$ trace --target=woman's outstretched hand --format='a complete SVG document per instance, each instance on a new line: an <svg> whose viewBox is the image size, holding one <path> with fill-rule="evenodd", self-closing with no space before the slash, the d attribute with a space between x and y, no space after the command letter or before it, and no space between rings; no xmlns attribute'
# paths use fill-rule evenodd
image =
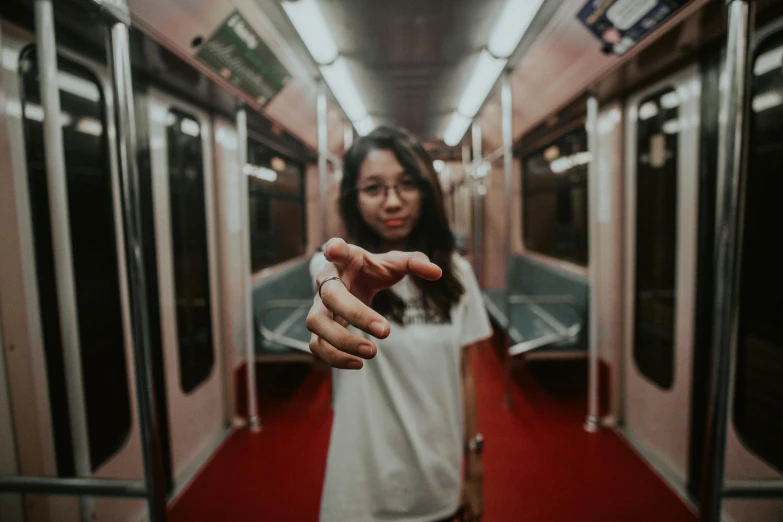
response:
<svg viewBox="0 0 783 522"><path fill-rule="evenodd" d="M393 251L383 254L372 254L357 246L349 245L341 239L332 239L325 246L324 253L329 264L317 275L316 282L319 289L305 323L312 334L309 345L313 354L331 366L346 369L360 369L363 365L362 358L369 359L375 356L377 349L374 343L348 331L346 326L351 325L377 338L386 338L390 332L390 326L387 320L370 307L373 297L380 291L391 287L409 274L429 280L438 280L443 272L422 253ZM331 277L339 277L340 281Z"/></svg>

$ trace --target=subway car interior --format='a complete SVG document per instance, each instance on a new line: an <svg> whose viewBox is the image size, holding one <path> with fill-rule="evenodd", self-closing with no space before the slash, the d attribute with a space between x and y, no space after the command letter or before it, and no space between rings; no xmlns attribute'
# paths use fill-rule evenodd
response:
<svg viewBox="0 0 783 522"><path fill-rule="evenodd" d="M372 375L373 358L360 371L334 368L314 351L311 315L326 280L313 278L312 265L331 238L356 239L343 218L351 155L366 138L386 129L405 129L422 147L422 172L433 172L426 190L444 210L453 247L476 279L477 313L491 325L491 336L459 348L468 369L476 432L454 446L482 471L453 485L455 520L536 521L783 522L783 266L774 252L783 228L783 126L783 1L762 0L3 0L0 14L0 522L429 521L444 519L425 509L427 495L393 481L381 463L404 463L418 439L405 439L381 457L362 451L326 466L344 375ZM377 459L362 493L376 509L356 518L332 516L322 505L354 498L342 490L328 500L324 488L326 467L351 469L350 458ZM426 184L383 186L385 202ZM366 413L404 418L409 410ZM437 483L441 464L429 462Z"/></svg>

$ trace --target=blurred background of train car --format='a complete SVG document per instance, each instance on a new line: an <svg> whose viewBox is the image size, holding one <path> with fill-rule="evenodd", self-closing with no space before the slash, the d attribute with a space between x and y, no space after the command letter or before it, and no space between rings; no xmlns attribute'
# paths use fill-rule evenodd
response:
<svg viewBox="0 0 783 522"><path fill-rule="evenodd" d="M404 126L424 141L440 174L449 219L459 248L475 267L497 335L474 351L481 431L485 437L485 520L672 520L783 521L783 279L777 245L783 220L783 3L771 0L490 0L486 1L170 0L6 0L0 7L0 516L3 522L182 520L316 520L331 420L330 375L309 353L304 319L313 295L307 259L327 238L345 235L337 210L342 154L357 137L384 123Z"/></svg>

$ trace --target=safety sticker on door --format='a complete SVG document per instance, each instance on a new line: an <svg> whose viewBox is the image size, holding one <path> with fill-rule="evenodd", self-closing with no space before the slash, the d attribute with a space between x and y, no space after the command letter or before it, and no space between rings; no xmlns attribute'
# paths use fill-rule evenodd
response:
<svg viewBox="0 0 783 522"><path fill-rule="evenodd" d="M602 42L605 52L617 55L623 55L683 5L688 0L589 0L580 11L578 15L579 20Z"/></svg>

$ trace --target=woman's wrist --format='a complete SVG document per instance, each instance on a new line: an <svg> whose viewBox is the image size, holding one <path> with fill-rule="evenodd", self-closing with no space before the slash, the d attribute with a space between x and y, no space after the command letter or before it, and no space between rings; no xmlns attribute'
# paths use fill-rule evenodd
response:
<svg viewBox="0 0 783 522"><path fill-rule="evenodd" d="M466 457L464 460L464 467L465 477L469 479L475 479L483 477L483 466L481 456L474 453L466 453Z"/></svg>
<svg viewBox="0 0 783 522"><path fill-rule="evenodd" d="M478 433L473 436L469 438L465 441L464 448L465 453L473 453L471 454L481 455L483 452L484 439L482 434Z"/></svg>

